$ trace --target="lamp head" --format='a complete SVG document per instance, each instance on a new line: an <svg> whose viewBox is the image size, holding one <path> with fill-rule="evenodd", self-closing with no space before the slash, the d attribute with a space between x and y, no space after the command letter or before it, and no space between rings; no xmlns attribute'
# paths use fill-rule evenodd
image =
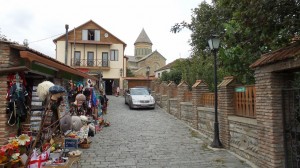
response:
<svg viewBox="0 0 300 168"><path fill-rule="evenodd" d="M121 77L123 73L123 69L121 68L120 68L120 75Z"/></svg>
<svg viewBox="0 0 300 168"><path fill-rule="evenodd" d="M220 42L219 36L217 35L212 35L210 39L208 41L209 46L211 50L218 50Z"/></svg>

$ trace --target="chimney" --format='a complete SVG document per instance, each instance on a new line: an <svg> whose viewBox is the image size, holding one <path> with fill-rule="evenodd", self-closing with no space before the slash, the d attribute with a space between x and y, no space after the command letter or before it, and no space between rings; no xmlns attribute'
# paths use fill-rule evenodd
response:
<svg viewBox="0 0 300 168"><path fill-rule="evenodd" d="M65 25L66 33L66 37L65 50L65 64L68 65L67 63L68 57L68 31L69 25L67 24Z"/></svg>

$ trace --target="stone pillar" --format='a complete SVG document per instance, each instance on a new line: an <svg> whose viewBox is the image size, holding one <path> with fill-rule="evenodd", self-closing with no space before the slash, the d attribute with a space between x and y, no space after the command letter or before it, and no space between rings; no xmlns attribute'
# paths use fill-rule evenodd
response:
<svg viewBox="0 0 300 168"><path fill-rule="evenodd" d="M0 146L6 144L9 136L15 136L17 133L17 126L10 127L7 123L8 119L8 115L6 114L6 110L8 103L6 99L8 87L8 80L7 75L9 75L5 73L1 73L0 76ZM4 42L0 42L0 69L3 68L8 68L18 66L20 65L20 59L18 55L18 52L11 52L11 49L9 43ZM16 72L11 72L14 73Z"/></svg>
<svg viewBox="0 0 300 168"><path fill-rule="evenodd" d="M167 89L168 87L167 94L169 98L174 98L174 97L173 93L176 92L177 94L177 86L172 80L168 85Z"/></svg>
<svg viewBox="0 0 300 168"><path fill-rule="evenodd" d="M177 94L177 85L172 81L168 84L167 91L168 101L168 105L167 112L170 113L171 113L171 106L170 108L171 104L171 99L176 99L174 95L173 94L175 91ZM178 109L177 107L176 109Z"/></svg>
<svg viewBox="0 0 300 168"><path fill-rule="evenodd" d="M6 144L8 139L9 134L8 129L9 129L7 123L8 117L6 113L6 108L8 103L6 99L7 89L8 88L7 83L7 75L1 75L0 78L0 146Z"/></svg>
<svg viewBox="0 0 300 168"><path fill-rule="evenodd" d="M160 81L157 80L155 83L155 98L156 104L160 106L160 105L161 101L160 103L161 99L160 88Z"/></svg>
<svg viewBox="0 0 300 168"><path fill-rule="evenodd" d="M178 96L177 94L178 100L180 102L184 102L184 93L188 91L188 84L184 81L182 81L177 87L178 91L177 89Z"/></svg>
<svg viewBox="0 0 300 168"><path fill-rule="evenodd" d="M184 81L182 81L177 87L177 106L178 104L177 109L177 114L175 114L176 117L180 119L181 119L181 103L184 102L184 94L187 90L188 92L188 84Z"/></svg>
<svg viewBox="0 0 300 168"><path fill-rule="evenodd" d="M160 89L161 87L160 91L161 99L160 104L161 108L163 108L166 112L168 109L168 102L167 89L168 85L167 87L167 83L168 82L164 81L160 84Z"/></svg>
<svg viewBox="0 0 300 168"><path fill-rule="evenodd" d="M159 93L159 88L160 82L159 81L155 81L155 88L154 89L157 94Z"/></svg>
<svg viewBox="0 0 300 168"><path fill-rule="evenodd" d="M160 85L160 90L159 88L160 92L161 95L166 95L166 94L165 90L167 86L167 82L166 81L162 81Z"/></svg>
<svg viewBox="0 0 300 168"><path fill-rule="evenodd" d="M200 100L203 93L205 93L209 92L209 90L208 86L204 81L200 80L196 80L196 82L192 87L192 102L194 106L198 106L200 104Z"/></svg>
<svg viewBox="0 0 300 168"><path fill-rule="evenodd" d="M166 95L167 97L168 93L168 83L167 82L163 82L163 95Z"/></svg>
<svg viewBox="0 0 300 168"><path fill-rule="evenodd" d="M219 121L220 135L220 139L225 148L229 148L230 146L230 136L229 121L228 116L234 114L234 88L234 84L235 80L234 77L230 76L228 77L224 77L223 81L219 84L218 89L218 101Z"/></svg>
<svg viewBox="0 0 300 168"><path fill-rule="evenodd" d="M204 81L200 80L196 80L195 84L192 87L192 111L189 113L192 113L188 116L192 116L190 118L190 123L191 123L193 128L198 129L198 113L197 108L200 103L200 101L202 93L209 92L208 86L207 85Z"/></svg>
<svg viewBox="0 0 300 168"><path fill-rule="evenodd" d="M150 87L151 91L155 91L155 88L154 90L155 86L155 81L153 79L150 83Z"/></svg>
<svg viewBox="0 0 300 168"><path fill-rule="evenodd" d="M284 135L282 110L282 89L287 87L287 81L290 81L292 73L275 73L269 72L263 68L258 68L255 70L256 88L256 116L258 129L258 150L259 156L257 157L259 160L258 166L263 167L271 168L284 167L285 154L284 151Z"/></svg>

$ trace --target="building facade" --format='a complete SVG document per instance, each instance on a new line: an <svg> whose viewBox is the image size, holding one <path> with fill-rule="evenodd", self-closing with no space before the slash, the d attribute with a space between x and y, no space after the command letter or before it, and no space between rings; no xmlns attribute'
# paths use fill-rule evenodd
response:
<svg viewBox="0 0 300 168"><path fill-rule="evenodd" d="M163 72L170 72L172 67L173 65L174 67L174 64L178 61L182 61L185 59L181 58L179 59L177 59L170 63L154 71L155 78L159 78L161 77Z"/></svg>
<svg viewBox="0 0 300 168"><path fill-rule="evenodd" d="M152 76L154 76L154 72L158 69L166 65L166 60L157 50L153 51L152 50L152 45L153 45L150 39L146 33L144 29L143 28L141 32L139 35L134 44L135 47L134 56L127 56L128 58L128 66L127 68L131 70L135 76L142 77L146 77L147 75ZM147 67L149 67L149 74L147 74Z"/></svg>
<svg viewBox="0 0 300 168"><path fill-rule="evenodd" d="M53 40L56 45L56 59L61 62L66 64L90 75L98 77L102 83L99 87L104 89L106 94L110 95L114 93L117 87L121 87L119 88L122 89L123 83L122 77L125 77L126 73L126 66L127 60L124 54L126 44L121 40L95 22L91 20L77 27L72 30L68 31L63 35Z"/></svg>

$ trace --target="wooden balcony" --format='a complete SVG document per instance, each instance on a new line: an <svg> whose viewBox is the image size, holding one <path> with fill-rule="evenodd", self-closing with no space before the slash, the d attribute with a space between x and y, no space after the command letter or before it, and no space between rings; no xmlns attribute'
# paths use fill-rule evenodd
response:
<svg viewBox="0 0 300 168"><path fill-rule="evenodd" d="M71 66L75 67L76 68L90 68L90 69L102 67L104 69L108 69L110 68L109 64L109 60L95 59L94 60L88 59L82 59L78 60L73 60Z"/></svg>

